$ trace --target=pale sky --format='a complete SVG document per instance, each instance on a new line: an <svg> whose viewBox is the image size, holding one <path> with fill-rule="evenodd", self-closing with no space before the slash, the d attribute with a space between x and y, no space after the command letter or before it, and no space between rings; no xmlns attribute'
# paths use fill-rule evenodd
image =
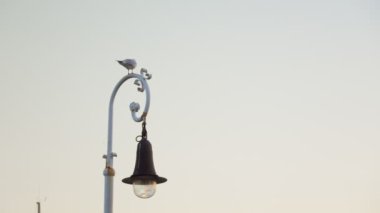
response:
<svg viewBox="0 0 380 213"><path fill-rule="evenodd" d="M380 2L375 0L322 0L316 1L286 0L215 1L211 0L177 1L68 1L21 1L0 0L0 94L2 98L0 108L0 165L1 169L0 194L0 213L36 213L36 201L42 201L42 213L68 213L103 212L104 162L102 156L106 151L108 101L114 85L128 72L114 60L136 58L139 67L146 67L153 76L149 83L152 95L148 124L149 139L153 145L155 163L158 174L168 178L168 182L158 186L155 196L147 201L136 198L131 187L120 180L133 174L136 146L134 139L140 132L141 123L135 123L131 118L128 106L130 102L138 100L143 104L143 97L130 82L123 86L115 100L114 151L118 153L116 164L114 212L203 213L380 213Z"/></svg>

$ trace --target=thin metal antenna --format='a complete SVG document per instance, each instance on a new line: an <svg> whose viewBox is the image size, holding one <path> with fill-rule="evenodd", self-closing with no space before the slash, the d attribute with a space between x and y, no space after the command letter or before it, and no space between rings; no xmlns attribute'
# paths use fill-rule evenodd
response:
<svg viewBox="0 0 380 213"><path fill-rule="evenodd" d="M36 202L37 204L37 210L38 212L36 213L41 213L41 203L40 202Z"/></svg>

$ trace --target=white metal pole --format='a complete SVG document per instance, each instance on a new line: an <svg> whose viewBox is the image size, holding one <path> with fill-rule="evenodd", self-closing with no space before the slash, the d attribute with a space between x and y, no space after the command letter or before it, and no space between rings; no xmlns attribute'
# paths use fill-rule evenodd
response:
<svg viewBox="0 0 380 213"><path fill-rule="evenodd" d="M115 171L113 168L113 158L116 157L116 153L113 153L112 148L112 141L113 119L113 106L115 97L121 85L127 80L132 78L136 78L135 85L140 86L138 89L139 92L146 92L146 101L145 105L144 110L141 116L136 115L140 107L139 103L133 102L130 104L130 108L132 115L133 121L140 122L144 120L148 113L150 104L150 92L149 87L146 80L151 78L151 75L147 73L147 69L141 69L140 74L130 73L122 78L116 85L112 92L109 104L108 125L108 133L107 154L103 156L106 160L106 166L103 172L104 177L105 175L104 200L104 213L113 213L113 178L115 175Z"/></svg>

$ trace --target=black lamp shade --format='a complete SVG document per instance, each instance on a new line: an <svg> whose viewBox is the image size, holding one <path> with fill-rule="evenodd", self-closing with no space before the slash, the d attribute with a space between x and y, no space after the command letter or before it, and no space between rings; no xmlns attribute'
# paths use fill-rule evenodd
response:
<svg viewBox="0 0 380 213"><path fill-rule="evenodd" d="M157 184L163 183L167 181L167 179L163 177L159 177L156 173L154 166L153 159L152 147L150 142L145 138L141 138L143 139L138 143L135 168L133 175L127 178L125 178L121 181L127 184L132 184L136 180L152 180L156 181Z"/></svg>

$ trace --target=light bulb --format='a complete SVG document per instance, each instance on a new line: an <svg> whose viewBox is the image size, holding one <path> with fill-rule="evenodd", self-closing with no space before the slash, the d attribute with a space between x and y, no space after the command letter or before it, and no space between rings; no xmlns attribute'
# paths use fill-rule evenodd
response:
<svg viewBox="0 0 380 213"><path fill-rule="evenodd" d="M155 193L156 189L156 181L152 180L135 180L133 183L134 194L138 197L144 199L152 197Z"/></svg>

